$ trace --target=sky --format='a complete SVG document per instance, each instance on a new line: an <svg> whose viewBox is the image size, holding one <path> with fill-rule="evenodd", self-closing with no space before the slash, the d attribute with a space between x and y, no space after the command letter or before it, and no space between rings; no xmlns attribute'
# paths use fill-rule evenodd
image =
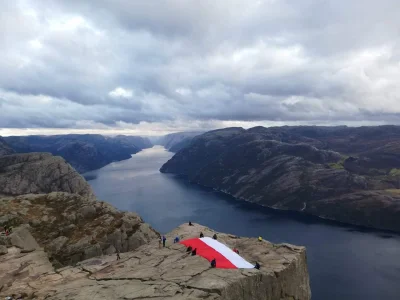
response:
<svg viewBox="0 0 400 300"><path fill-rule="evenodd" d="M159 135L179 131L202 131L231 126L253 127L258 125L269 126L294 125L363 125L400 124L400 0L218 0L159 0L155 1L105 0L60 0L56 1L0 0L0 135L84 133Z"/></svg>

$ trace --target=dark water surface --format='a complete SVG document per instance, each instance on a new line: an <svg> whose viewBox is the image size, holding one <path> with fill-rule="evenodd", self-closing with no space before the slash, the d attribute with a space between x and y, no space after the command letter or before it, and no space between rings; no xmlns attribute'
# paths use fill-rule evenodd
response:
<svg viewBox="0 0 400 300"><path fill-rule="evenodd" d="M276 211L248 203L234 200L230 197L186 182L172 175L159 173L159 167L173 155L163 148L158 146L138 153L128 160L111 164L101 169L85 174L98 197L112 204L121 210L136 211L157 230L164 233L190 220L207 226L219 231L244 236L256 236L261 235L266 239L276 243L285 242L306 246L313 298L315 300L400 300L400 236L385 232L361 229L356 227L341 225L294 213Z"/></svg>

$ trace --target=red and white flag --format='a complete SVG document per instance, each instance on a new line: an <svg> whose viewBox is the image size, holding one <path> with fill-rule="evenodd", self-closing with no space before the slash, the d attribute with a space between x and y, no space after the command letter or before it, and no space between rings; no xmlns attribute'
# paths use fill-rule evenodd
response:
<svg viewBox="0 0 400 300"><path fill-rule="evenodd" d="M196 254L205 258L211 262L214 258L216 261L216 268L232 269L245 268L254 268L254 266L248 262L235 252L225 245L209 237L202 238L194 238L179 242L187 247L192 246L193 250L196 249Z"/></svg>

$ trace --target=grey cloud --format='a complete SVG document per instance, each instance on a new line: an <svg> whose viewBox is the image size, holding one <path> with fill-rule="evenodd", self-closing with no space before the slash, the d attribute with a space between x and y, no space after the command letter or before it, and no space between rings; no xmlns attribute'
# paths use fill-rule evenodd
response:
<svg viewBox="0 0 400 300"><path fill-rule="evenodd" d="M216 125L226 121L327 122L348 124L353 121L388 122L399 123L400 61L399 36L400 20L397 15L400 5L397 0L335 1L331 0L322 2L281 0L180 1L176 0L148 1L71 1L46 2L28 1L10 1L0 11L0 127L38 127L79 128L85 124L116 126L121 122L125 124L139 124L143 122L165 124L200 121ZM117 89L133 92L129 96L109 94Z"/></svg>

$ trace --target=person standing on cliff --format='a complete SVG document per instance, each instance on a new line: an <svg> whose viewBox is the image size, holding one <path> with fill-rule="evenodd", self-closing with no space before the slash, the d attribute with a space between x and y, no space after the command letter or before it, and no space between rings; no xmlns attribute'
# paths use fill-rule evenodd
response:
<svg viewBox="0 0 400 300"><path fill-rule="evenodd" d="M117 260L120 260L120 254L118 249L116 250Z"/></svg>
<svg viewBox="0 0 400 300"><path fill-rule="evenodd" d="M202 231L200 234L200 238L204 238L204 235Z"/></svg>
<svg viewBox="0 0 400 300"><path fill-rule="evenodd" d="M211 262L211 266L212 268L216 268L216 259L214 258Z"/></svg>
<svg viewBox="0 0 400 300"><path fill-rule="evenodd" d="M164 234L162 238L163 246L164 248L166 245L166 238Z"/></svg>
<svg viewBox="0 0 400 300"><path fill-rule="evenodd" d="M217 235L215 233L213 236L213 239L217 240Z"/></svg>

